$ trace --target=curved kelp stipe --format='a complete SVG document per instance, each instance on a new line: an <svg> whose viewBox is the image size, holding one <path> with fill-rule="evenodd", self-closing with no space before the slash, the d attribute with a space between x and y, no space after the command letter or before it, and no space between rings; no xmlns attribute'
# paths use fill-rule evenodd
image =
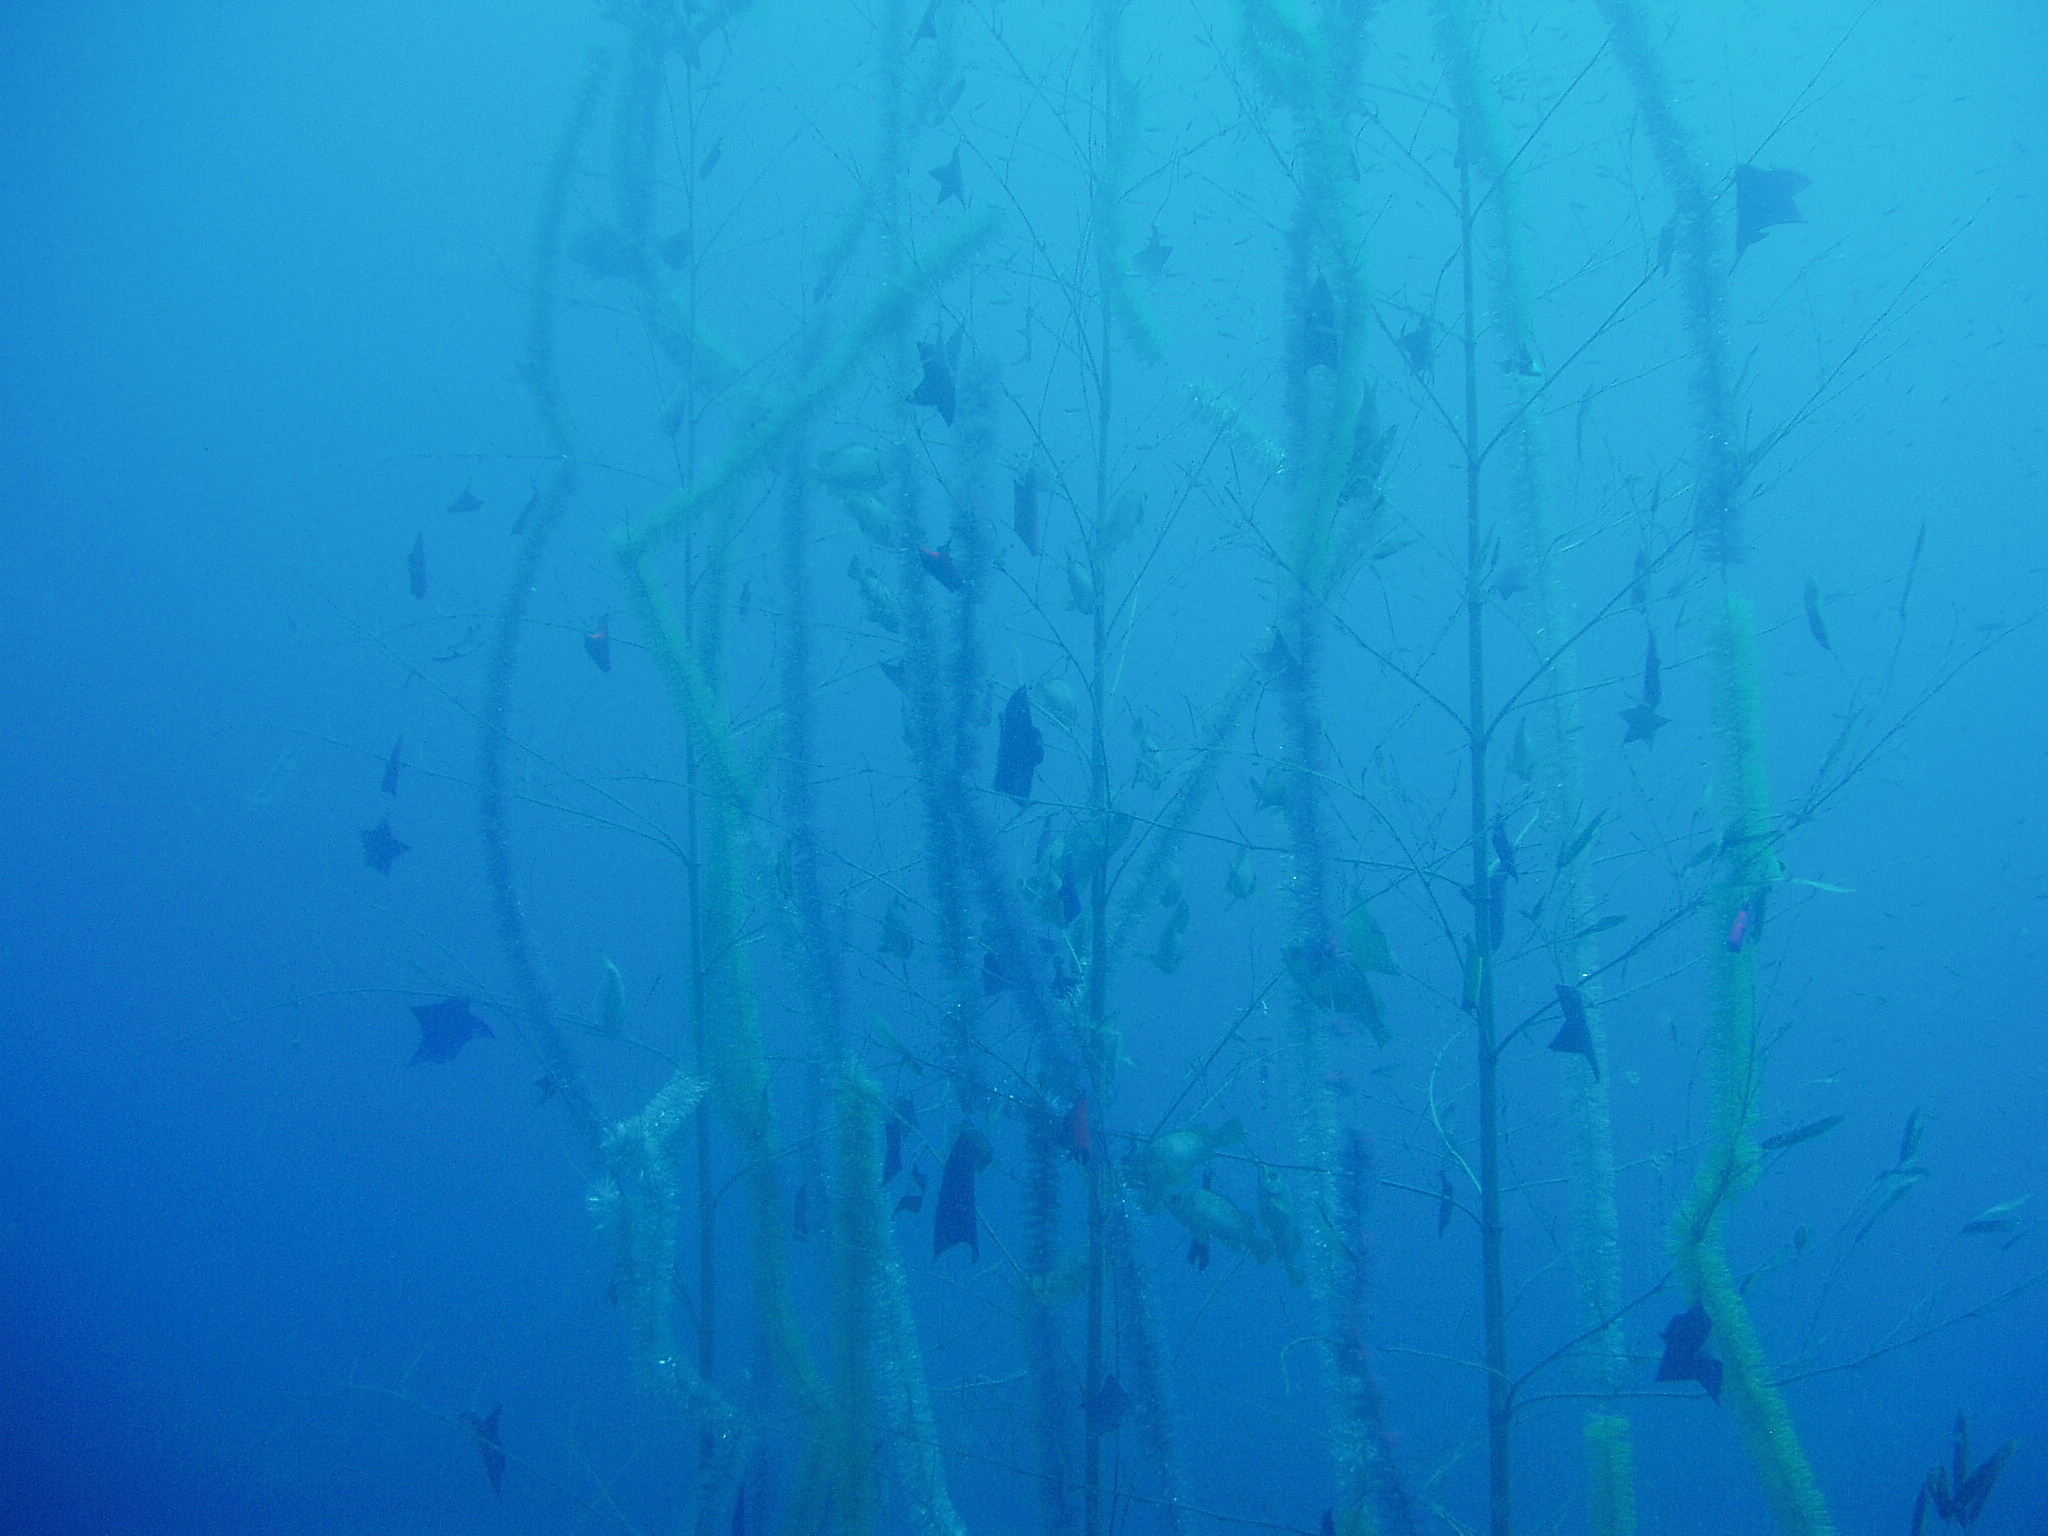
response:
<svg viewBox="0 0 2048 1536"><path fill-rule="evenodd" d="M1342 571L1336 556L1364 389L1364 225L1348 157L1361 120L1355 85L1363 42L1362 7L1329 0L1288 15L1268 0L1247 0L1244 11L1247 48L1263 83L1291 111L1297 196L1287 247L1285 396L1288 437L1287 514L1276 631L1284 751L1279 767L1290 867L1289 941L1297 953L1322 954L1335 942L1329 831L1321 796L1327 773L1321 690L1328 617ZM1409 1536L1414 1529L1367 1369L1355 1311L1365 1288L1364 1253L1326 1220L1308 1223L1302 1246L1305 1271L1318 1310L1335 1482L1334 1519L1339 1536ZM1289 1008L1303 1209L1335 1213L1346 1209L1345 1138L1340 1136L1332 1071L1332 1022L1326 998L1297 974Z"/></svg>
<svg viewBox="0 0 2048 1536"><path fill-rule="evenodd" d="M1691 1197L1673 1232L1679 1267L1705 1309L1725 1352L1724 1398L1735 1412L1780 1526L1790 1536L1832 1536L1834 1526L1765 1357L1745 1301L1730 1275L1720 1232L1730 1203L1754 1178L1757 1154L1750 1138L1761 1069L1756 997L1760 904L1775 872L1754 625L1748 604L1731 587L1742 545L1738 508L1741 474L1725 340L1726 280L1706 176L1671 104L1675 97L1636 0L1599 0L1616 55L1635 97L1658 167L1676 207L1676 252L1682 268L1686 328L1693 352L1695 531L1714 562L1721 585L1711 657L1716 732L1722 757L1718 796L1723 829L1709 910L1712 1019L1709 1052L1714 1078L1710 1136Z"/></svg>

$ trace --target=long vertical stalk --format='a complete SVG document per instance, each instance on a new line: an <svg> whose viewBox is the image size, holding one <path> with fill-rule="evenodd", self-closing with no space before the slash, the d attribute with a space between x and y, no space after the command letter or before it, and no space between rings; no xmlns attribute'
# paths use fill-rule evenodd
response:
<svg viewBox="0 0 2048 1536"><path fill-rule="evenodd" d="M1478 377L1478 321L1475 296L1475 243L1470 161L1461 131L1457 158L1462 316L1463 407L1462 424L1465 536L1466 735L1470 895L1473 917L1470 955L1471 997L1477 1043L1478 1138L1482 1313L1487 1390L1488 1514L1491 1536L1511 1536L1513 1529L1513 1402L1509 1363L1505 1271L1505 1227L1502 1213L1501 1116L1494 946L1496 897L1490 872L1488 730L1484 633L1486 538L1482 517Z"/></svg>

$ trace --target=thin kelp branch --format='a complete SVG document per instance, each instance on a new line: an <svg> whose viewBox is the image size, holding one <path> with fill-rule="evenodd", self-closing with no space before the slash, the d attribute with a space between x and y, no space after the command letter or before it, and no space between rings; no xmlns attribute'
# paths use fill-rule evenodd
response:
<svg viewBox="0 0 2048 1536"><path fill-rule="evenodd" d="M1283 563L1274 655L1282 718L1281 794L1289 849L1288 958L1292 984L1289 1009L1303 1210L1322 1214L1304 1224L1303 1259L1318 1311L1335 1478L1334 1521L1341 1536L1404 1531L1398 1521L1408 1504L1392 1491L1393 1463L1356 1328L1365 1254L1341 1236L1337 1214L1344 1208L1340 1138L1331 1063L1334 1006L1358 990L1337 937L1328 815L1322 799L1328 776L1322 676L1329 611L1341 584L1339 521L1356 476L1355 443L1366 395L1363 362L1365 333L1364 231L1350 156L1360 116L1355 88L1367 6L1331 0L1289 15L1266 0L1249 0L1242 12L1249 65L1263 86L1290 109L1296 203L1285 249L1286 337L1284 376L1287 435L1285 532L1274 541Z"/></svg>
<svg viewBox="0 0 2048 1536"><path fill-rule="evenodd" d="M1735 1412L1774 1513L1787 1536L1832 1536L1833 1522L1767 1362L1745 1299L1728 1266L1721 1231L1729 1203L1754 1180L1759 1157L1751 1135L1760 1070L1757 967L1766 898L1778 871L1763 754L1763 722L1753 617L1732 581L1741 550L1737 506L1741 476L1726 355L1724 251L1713 226L1706 174L1671 105L1671 85L1636 0L1599 0L1618 59L1634 96L1660 173L1676 207L1676 248L1684 276L1684 318L1694 357L1695 530L1714 564L1719 590L1712 615L1711 677L1722 762L1715 790L1722 823L1708 931L1712 1021L1708 1052L1713 1074L1711 1141L1674 1232L1678 1262L1722 1344L1726 1398Z"/></svg>
<svg viewBox="0 0 2048 1536"><path fill-rule="evenodd" d="M1533 709L1538 725L1532 757L1539 842L1554 853L1547 910L1559 985L1572 987L1584 1004L1588 1050L1565 1056L1573 1179L1573 1255L1584 1311L1595 1331L1583 1341L1595 1390L1607 1399L1589 1411L1585 1424L1592 1536L1632 1536L1636 1528L1632 1426L1618 1405L1630 1368L1620 1315L1621 1259L1612 1129L1609 1061L1593 933L1595 918L1587 880L1590 849L1567 861L1561 857L1585 824L1585 770L1576 649L1565 637L1574 629L1553 535L1534 368L1515 363L1536 357L1517 159L1503 145L1469 0L1437 0L1434 11L1437 45L1458 117L1462 156L1488 187L1481 201L1495 321L1504 354L1508 414L1498 441L1508 453L1510 507L1529 580L1523 620L1533 651L1549 660L1547 685ZM1473 828L1474 850L1488 848L1501 821L1497 810L1488 826ZM1489 862L1486 892L1489 903L1505 899ZM1477 233L1467 216L1460 232L1467 256ZM1483 452L1475 437L1467 437L1468 456ZM1476 729L1491 735L1497 722L1482 719Z"/></svg>
<svg viewBox="0 0 2048 1536"><path fill-rule="evenodd" d="M1502 1160L1503 1146L1496 950L1500 936L1504 889L1494 880L1489 829L1492 818L1485 633L1489 541L1483 512L1479 450L1478 317L1475 295L1476 261L1470 154L1462 145L1458 162L1460 325L1464 515L1463 624L1465 644L1464 742L1467 767L1468 890L1473 919L1467 944L1463 1004L1472 1015L1477 1052L1477 1166L1481 1267L1481 1308L1487 1385L1488 1513L1491 1536L1511 1536L1513 1529L1513 1401L1507 1306Z"/></svg>
<svg viewBox="0 0 2048 1536"><path fill-rule="evenodd" d="M568 1115L586 1154L595 1162L604 1145L602 1118L557 1022L555 1004L537 958L531 928L515 879L506 811L506 782L510 695L537 575L579 484L571 431L562 406L557 365L556 328L562 233L570 184L601 98L606 71L592 63L553 157L533 238L533 279L526 320L524 373L552 459L537 490L535 511L517 547L511 572L492 625L485 658L483 692L477 716L477 807L487 884L498 939L545 1079Z"/></svg>

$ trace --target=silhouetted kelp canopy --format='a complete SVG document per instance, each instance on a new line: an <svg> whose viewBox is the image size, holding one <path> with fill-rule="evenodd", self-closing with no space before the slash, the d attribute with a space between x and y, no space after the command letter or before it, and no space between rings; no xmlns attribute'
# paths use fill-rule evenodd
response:
<svg viewBox="0 0 2048 1536"><path fill-rule="evenodd" d="M1744 1229L1744 1196L1843 1116L1790 1127L1769 1070L1793 912L1835 890L1801 870L1799 843L1950 671L1857 679L1824 753L1771 761L1759 624L1782 630L1784 576L1746 561L1780 458L1896 316L1912 274L1811 359L1731 353L1730 329L1808 258L1797 171L1710 153L1663 25L1634 0L1580 7L1269 0L1186 7L923 0L809 8L639 0L614 5L537 196L523 355L541 457L529 483L463 486L452 512L505 519L512 548L475 663L476 796L500 990L421 1005L419 1060L437 1071L492 1026L524 1043L587 1168L619 1318L657 1406L692 1430L663 1512L590 1511L593 1526L805 1533L1272 1529L1382 1536L1460 1530L1683 1528L1684 1486L1638 1486L1639 1440L1737 1443L1782 1531L1834 1530L1800 1427L1846 1386L1785 1340L1854 1265L1882 1262L1882 1219L1922 1176L1917 1147L1789 1245ZM1922 1517L1975 1518L2004 1463L1961 1450L1922 1490ZM414 829L394 745L364 860L398 880ZM473 1426L495 1485L517 1481L518 1402ZM425 534L395 559L417 604L441 589ZM1790 620L1834 652L1812 580ZM556 888L611 891L601 910L566 910ZM1792 158L1806 116L1780 123L1767 153ZM1904 636L1917 547L1892 602ZM564 740L554 697L583 699Z"/></svg>

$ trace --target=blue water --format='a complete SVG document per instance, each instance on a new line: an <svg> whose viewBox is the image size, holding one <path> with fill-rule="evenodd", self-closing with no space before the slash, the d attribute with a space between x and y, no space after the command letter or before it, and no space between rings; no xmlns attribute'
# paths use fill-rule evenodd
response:
<svg viewBox="0 0 2048 1536"><path fill-rule="evenodd" d="M489 627L505 598L521 512L559 467L528 388L527 326L537 283L579 472L529 605L507 723L512 879L581 1081L607 1125L691 1067L687 740L632 611L610 541L701 480L856 322L896 259L873 227L828 285L831 244L866 192L887 185L875 146L880 7L759 3L668 54L647 133L652 240L690 229L683 262L639 254L678 305L693 270L695 349L639 312L631 280L599 270L621 218L625 29L594 6L11 3L0 13L0 1530L58 1533L654 1532L685 1527L698 1465L690 1412L651 1385L609 1241L592 1218L595 1160L563 1111L500 943L476 825ZM1798 171L1803 221L1771 228L1724 274L1738 432L1767 447L1746 485L1747 556L1732 581L1755 604L1774 825L1784 834L1758 939L1765 1053L1752 1136L1840 1124L1770 1157L1728 1217L1730 1255L1840 1531L1899 1531L1966 1412L1979 1456L2021 1442L1974 1529L1997 1536L2048 1530L2043 539L2047 29L2032 7L1990 2L1952 15L1886 0L1683 14L1652 27L1715 195L1719 240L1737 163ZM1101 135L1087 5L940 0L910 58L903 250L925 260L964 224L997 220L961 270L876 346L811 421L801 455L910 437L909 464L934 550L968 506L989 542L965 598L877 545L817 486L803 549L808 593L781 555L787 459L749 466L692 570L726 570L747 947L759 980L799 1323L828 1369L834 1153L789 855L791 746L777 669L793 634L809 639L823 931L840 968L843 1033L886 1097L918 1108L906 1153L931 1187L892 1218L953 1500L976 1532L1040 1530L1023 1321L1025 1128L1072 1100L1010 994L982 995L982 1254L932 1258L928 1224L961 1112L904 696L882 670L905 652L848 573L947 621L979 613L981 661L964 695L990 889L1031 922L1028 955L1071 937L1042 878L1051 838L1080 836L1092 622L1069 583L1094 508L1095 371L1106 343L1112 495L1142 491L1146 513L1106 566L1108 784L1137 837L1193 762L1201 723L1292 589L1284 547L1292 154L1286 107L1262 92L1224 2L1131 4L1120 208L1123 279L1153 318L1158 358L1103 323L1086 172ZM1689 1384L1655 1387L1660 1331L1691 1299L1671 1275L1670 1224L1703 1154L1708 957L1723 942L1695 909L1726 777L1711 734L1709 598L1720 575L1691 537L1687 342L1659 233L1671 215L1632 97L1590 6L1488 10L1482 72L1517 148L1555 547L1585 725L1644 1532L1772 1528L1735 1422ZM1387 1044L1348 1026L1319 1088L1372 1155L1365 1308L1394 1464L1424 1531L1485 1529L1477 1236L1462 1208L1440 1236L1439 1178L1462 1205L1476 1124L1457 935L1468 929L1457 174L1426 13L1388 4L1368 18L1343 195L1357 200L1361 358L1390 430L1381 524L1333 606L1322 695L1326 845L1339 910L1368 897L1398 973L1376 976ZM1286 826L1258 795L1283 751L1282 690L1267 676L1176 856L1189 914L1145 895L1112 987L1114 1084L1090 1107L1105 1168L1169 1127L1241 1122L1207 1171L1249 1211L1262 1167L1296 1178ZM1333 1498L1311 1291L1133 1205L1159 1346L1170 1360L1183 1529L1314 1531ZM1563 1089L1579 1059L1546 1051L1545 853L1504 727L1489 759L1511 837L1526 837L1503 937L1506 1206L1514 1371L1575 1343ZM720 1197L717 1385L750 1418L746 1530L787 1529L801 1440L750 1298L750 1226L737 1191ZM1581 1375L1543 1370L1525 1391L1515 1501L1522 1530L1585 1530ZM1512 553L1489 554L1483 582L1493 705L1545 697ZM1134 1423L1105 1438L1107 1529L1157 1529L1159 1471ZM567 178L557 277L533 255L549 171L595 52L608 61L599 108ZM1027 686L1046 741L1029 805L990 793L998 715ZM1071 1283L1051 1308L1077 1490L1084 1304ZM415 1065L412 1009L471 998L491 1036ZM1500 355L1483 251L1476 311L1479 407L1497 426L1518 376ZM679 1349L699 1301L693 1139L681 1177ZM907 406L916 343L955 349L961 404ZM1621 741L1655 632L1668 724L1649 745ZM1040 551L1013 532L1013 478L1042 466ZM1082 1250L1080 1164L1059 1166L1064 1265ZM503 1409L496 1493L467 1416ZM358 837L388 817L408 851L375 872ZM616 962L629 1003L614 1039L599 1004L602 963ZM1426 377L1397 341L1422 317L1442 330ZM897 894L918 947L906 965L880 951ZM714 1183L743 1172L728 1120L714 1117ZM1488 539L1506 533L1501 459L1483 477ZM1111 1305L1110 1357L1131 1378L1129 1320ZM1639 550L1659 552L1640 608L1629 583Z"/></svg>

